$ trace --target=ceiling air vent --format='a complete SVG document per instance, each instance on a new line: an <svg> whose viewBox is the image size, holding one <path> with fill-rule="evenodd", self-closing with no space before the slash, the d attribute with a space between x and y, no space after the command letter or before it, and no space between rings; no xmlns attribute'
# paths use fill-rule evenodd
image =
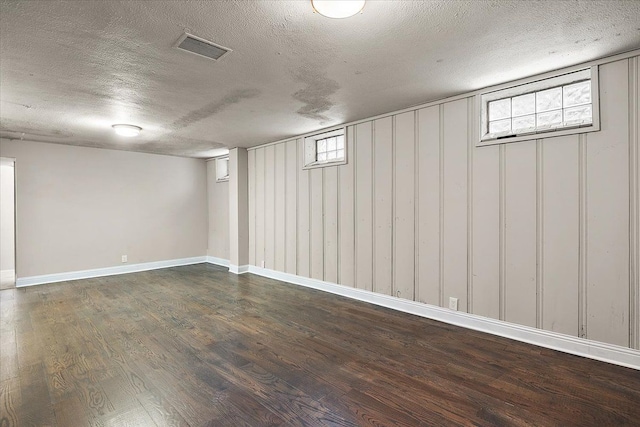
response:
<svg viewBox="0 0 640 427"><path fill-rule="evenodd" d="M174 47L214 60L218 60L227 53L232 51L231 49L218 45L209 41L187 33L184 33L176 43Z"/></svg>

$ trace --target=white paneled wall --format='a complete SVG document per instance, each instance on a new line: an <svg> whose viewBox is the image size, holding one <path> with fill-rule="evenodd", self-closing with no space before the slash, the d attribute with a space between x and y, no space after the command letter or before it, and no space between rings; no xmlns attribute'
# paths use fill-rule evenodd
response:
<svg viewBox="0 0 640 427"><path fill-rule="evenodd" d="M609 343L639 348L640 312L638 277L640 235L638 166L639 160L638 140L640 86L637 57L600 65L601 132L475 148L478 118L473 96L347 126L348 164L303 171L302 138L252 149L249 154L250 264L271 269L445 307L450 297L458 298L461 311Z"/></svg>

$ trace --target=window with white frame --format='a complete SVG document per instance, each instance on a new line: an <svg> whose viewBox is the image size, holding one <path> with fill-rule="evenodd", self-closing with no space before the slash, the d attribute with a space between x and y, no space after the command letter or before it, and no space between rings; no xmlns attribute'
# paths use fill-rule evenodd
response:
<svg viewBox="0 0 640 427"><path fill-rule="evenodd" d="M328 166L332 166L346 163L346 147L345 128L335 130L305 138L305 168L310 168Z"/></svg>
<svg viewBox="0 0 640 427"><path fill-rule="evenodd" d="M583 70L487 93L481 95L481 137L479 145L508 142L526 139L530 139L533 134L552 132L564 134L599 130L597 80L597 67Z"/></svg>
<svg viewBox="0 0 640 427"><path fill-rule="evenodd" d="M229 181L229 157L223 157L215 159L216 173L216 182L224 182Z"/></svg>

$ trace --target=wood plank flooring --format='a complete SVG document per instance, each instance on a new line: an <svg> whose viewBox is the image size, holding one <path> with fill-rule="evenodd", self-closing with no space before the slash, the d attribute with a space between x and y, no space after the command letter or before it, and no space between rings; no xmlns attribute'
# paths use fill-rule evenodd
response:
<svg viewBox="0 0 640 427"><path fill-rule="evenodd" d="M432 321L332 295L247 274L238 277L219 267L206 264L0 291L0 427L19 426L431 426L465 425L496 426L607 426L640 425L640 371L610 365Z"/></svg>

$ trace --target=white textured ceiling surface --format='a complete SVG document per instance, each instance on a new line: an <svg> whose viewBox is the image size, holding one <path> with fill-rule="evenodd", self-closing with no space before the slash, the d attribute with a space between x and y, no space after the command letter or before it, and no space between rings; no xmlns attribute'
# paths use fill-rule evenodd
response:
<svg viewBox="0 0 640 427"><path fill-rule="evenodd" d="M309 1L0 1L0 137L208 158L222 147L247 147L284 138L434 100L640 47L640 1L368 1L362 14L341 21L314 14ZM234 50L217 62L178 50L172 46L185 31ZM115 136L110 127L115 123L132 123L144 129L140 136L132 140Z"/></svg>

